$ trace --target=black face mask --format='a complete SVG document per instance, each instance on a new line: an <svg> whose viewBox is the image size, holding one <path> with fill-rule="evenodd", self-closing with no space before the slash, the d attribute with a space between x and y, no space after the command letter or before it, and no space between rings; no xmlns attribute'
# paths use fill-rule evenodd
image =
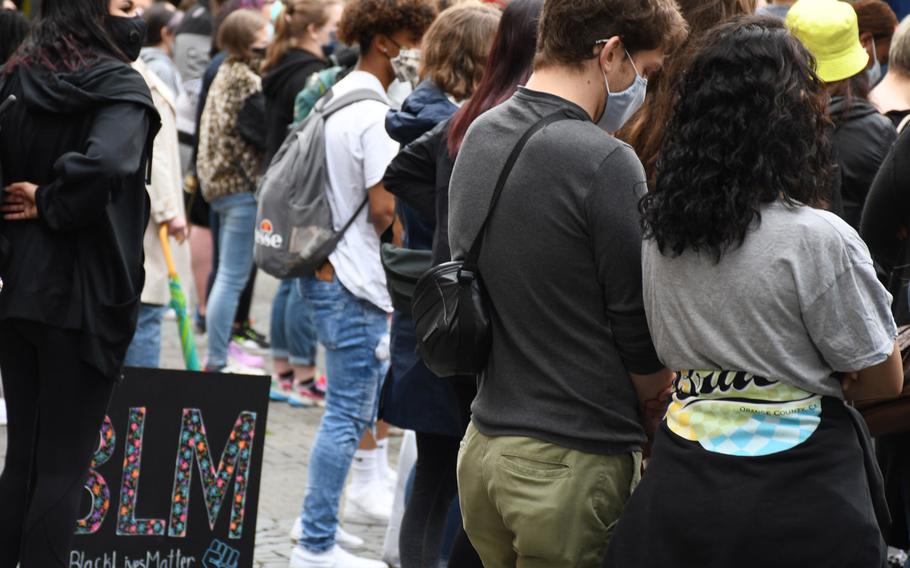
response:
<svg viewBox="0 0 910 568"><path fill-rule="evenodd" d="M108 26L108 30L115 44L130 61L134 61L138 58L146 37L147 29L147 24L141 16L137 16L129 18L125 17L109 16L107 20Z"/></svg>

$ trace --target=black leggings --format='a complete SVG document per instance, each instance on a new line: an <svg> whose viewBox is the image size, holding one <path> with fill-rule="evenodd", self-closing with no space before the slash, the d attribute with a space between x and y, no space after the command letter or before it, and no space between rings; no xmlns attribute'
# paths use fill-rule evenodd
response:
<svg viewBox="0 0 910 568"><path fill-rule="evenodd" d="M457 437L422 433L416 433L418 455L412 493L403 518L399 541L401 568L435 568L439 563L442 541L450 507L457 492L456 463L460 441ZM479 558L461 528L448 563L450 568L484 568Z"/></svg>
<svg viewBox="0 0 910 568"><path fill-rule="evenodd" d="M0 368L8 415L8 442L4 468L0 481L0 568L15 568L19 561L22 568L49 568L67 565L88 467L99 440L99 432L113 388L112 382L79 358L79 333L21 320L0 321Z"/></svg>

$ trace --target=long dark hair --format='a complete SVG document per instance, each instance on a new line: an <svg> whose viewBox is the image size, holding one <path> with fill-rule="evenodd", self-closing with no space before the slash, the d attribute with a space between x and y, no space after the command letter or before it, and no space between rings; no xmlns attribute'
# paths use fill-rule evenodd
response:
<svg viewBox="0 0 910 568"><path fill-rule="evenodd" d="M61 70L72 71L86 67L100 58L114 58L128 63L128 60L112 40L104 24L109 16L109 0L42 0L38 17L33 23L30 35L22 47L8 63L5 69L8 73L18 65L36 65L57 71Z"/></svg>
<svg viewBox="0 0 910 568"><path fill-rule="evenodd" d="M503 102L513 95L518 86L526 83L531 74L536 49L537 27L544 0L513 0L503 12L483 76L470 100L453 117L449 128L448 145L450 156L454 159L458 152L468 129L475 119L488 110Z"/></svg>
<svg viewBox="0 0 910 568"><path fill-rule="evenodd" d="M687 250L709 252L718 261L727 250L741 244L754 224L761 221L761 206L782 198L786 202L823 206L829 190L833 163L829 140L825 85L814 72L814 61L810 53L789 33L782 22L774 18L749 16L721 25L703 37L679 85L675 112L666 128L663 145L658 158L655 188L640 201L645 237L654 239L663 254L678 255Z"/></svg>
<svg viewBox="0 0 910 568"><path fill-rule="evenodd" d="M616 135L632 146L644 166L649 184L653 186L656 161L663 136L663 129L670 117L678 82L685 68L691 60L693 47L710 29L737 16L754 12L755 0L678 0L679 8L689 27L689 34L685 44L673 53L668 54L661 69L648 78L648 96L643 106Z"/></svg>
<svg viewBox="0 0 910 568"><path fill-rule="evenodd" d="M29 30L29 22L21 12L14 10L0 10L0 67L7 61L26 38Z"/></svg>

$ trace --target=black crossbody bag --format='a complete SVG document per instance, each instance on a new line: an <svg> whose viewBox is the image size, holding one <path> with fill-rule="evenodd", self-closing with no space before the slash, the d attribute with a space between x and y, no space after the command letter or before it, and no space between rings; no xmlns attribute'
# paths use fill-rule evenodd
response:
<svg viewBox="0 0 910 568"><path fill-rule="evenodd" d="M428 368L439 377L480 374L484 369L488 359L492 339L487 295L478 269L478 264L487 225L518 158L531 137L546 126L558 121L580 118L567 110L562 110L546 116L532 126L515 145L499 176L487 214L470 249L464 259L444 263L429 270L419 280L415 289L411 307L416 330L419 354Z"/></svg>

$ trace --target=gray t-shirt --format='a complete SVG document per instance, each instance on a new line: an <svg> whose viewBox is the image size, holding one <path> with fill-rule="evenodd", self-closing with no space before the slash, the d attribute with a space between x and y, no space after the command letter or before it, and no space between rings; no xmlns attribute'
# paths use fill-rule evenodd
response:
<svg viewBox="0 0 910 568"><path fill-rule="evenodd" d="M678 257L661 255L654 240L646 240L643 247L644 300L651 332L660 359L670 368L678 370L711 370L744 371L795 386L811 393L843 398L841 385L831 373L857 371L885 361L892 352L897 331L890 309L892 298L876 278L869 251L855 231L834 214L804 206L789 206L777 201L762 208L760 224L749 232L742 246L728 251L717 264L711 254L687 251Z"/></svg>

